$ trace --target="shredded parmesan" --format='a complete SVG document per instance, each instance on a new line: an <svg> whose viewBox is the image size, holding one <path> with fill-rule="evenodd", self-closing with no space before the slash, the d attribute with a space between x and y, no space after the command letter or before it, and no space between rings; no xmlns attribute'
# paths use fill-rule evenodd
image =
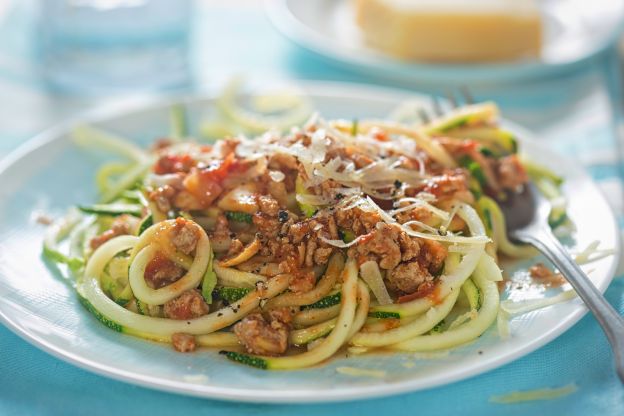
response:
<svg viewBox="0 0 624 416"><path fill-rule="evenodd" d="M338 240L328 239L321 235L321 236L318 237L324 242L335 247L340 248L348 248L360 242L366 235L362 235L356 238L350 242L346 244L343 240Z"/></svg>
<svg viewBox="0 0 624 416"><path fill-rule="evenodd" d="M509 300L502 301L500 305L501 309L502 310L511 316L524 314L536 310L572 299L576 296L576 292L572 289L561 292L554 296L546 298L529 300L517 302Z"/></svg>
<svg viewBox="0 0 624 416"><path fill-rule="evenodd" d="M187 375L183 376L184 381L191 383L198 384L204 384L208 382L210 380L209 377L203 374L194 374L192 375Z"/></svg>
<svg viewBox="0 0 624 416"><path fill-rule="evenodd" d="M511 404L531 401L544 400L554 400L569 395L578 391L578 387L574 382L558 388L546 388L523 391L514 391L503 395L493 396L490 397L489 401L493 403L504 404Z"/></svg>
<svg viewBox="0 0 624 416"><path fill-rule="evenodd" d="M346 375L358 377L386 378L387 374L385 371L379 370L365 369L352 367L337 367L336 370L339 373Z"/></svg>
<svg viewBox="0 0 624 416"><path fill-rule="evenodd" d="M586 264L590 262L596 261L611 255L615 254L615 249L598 249L600 242L597 240L591 243L582 251L577 254L574 258L577 264Z"/></svg>

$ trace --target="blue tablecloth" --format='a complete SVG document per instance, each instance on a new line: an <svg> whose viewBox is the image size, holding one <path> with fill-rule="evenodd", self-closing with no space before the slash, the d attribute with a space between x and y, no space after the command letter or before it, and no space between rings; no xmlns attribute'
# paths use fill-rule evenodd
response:
<svg viewBox="0 0 624 416"><path fill-rule="evenodd" d="M238 404L185 397L146 389L106 379L69 365L38 350L0 326L0 415L37 415L160 414L293 415L466 414L493 415L554 414L578 415L601 414L606 415L624 415L624 389L615 376L610 349L602 332L591 316L587 316L569 331L545 347L513 363L475 378L432 390L373 400L323 405L274 405ZM476 98L497 100L508 118L530 127L555 148L584 164L600 185L618 213L620 225L624 227L622 203L622 182L619 173L616 140L621 102L616 51L611 50L591 61L582 69L544 79L505 85L491 85L475 89ZM197 89L213 88L234 73L247 73L256 81L269 78L324 79L364 82L373 81L338 69L327 62L288 43L272 29L255 3L236 1L210 8L201 8L197 16L198 29L194 36L194 66ZM105 100L50 96L42 87L33 64L32 24L27 7L22 5L6 12L0 22L0 157L38 131L75 112L101 103ZM491 403L490 396L505 394L511 391L563 386L575 382L579 390L560 399L507 405ZM607 299L624 314L624 279L616 279L607 291ZM411 85L414 89L439 90L435 86Z"/></svg>

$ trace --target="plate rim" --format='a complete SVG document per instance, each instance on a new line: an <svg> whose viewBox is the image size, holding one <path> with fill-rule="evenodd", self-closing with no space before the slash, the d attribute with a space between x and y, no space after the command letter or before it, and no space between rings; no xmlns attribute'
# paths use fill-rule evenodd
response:
<svg viewBox="0 0 624 416"><path fill-rule="evenodd" d="M545 63L537 61L466 65L403 62L388 55L388 62L383 62L373 54L357 57L350 53L341 53L335 48L326 44L325 38L316 31L301 23L288 5L291 0L264 0L264 11L273 27L284 37L306 50L356 72L401 82L427 81L432 82L451 82L455 79L462 79L462 83L469 82L489 82L531 79L538 76L544 76L571 71L585 63L607 52L610 46L614 45L624 28L624 9L618 23L612 33L588 52L579 58L558 63Z"/></svg>
<svg viewBox="0 0 624 416"><path fill-rule="evenodd" d="M191 396L227 401L258 403L321 403L376 398L426 390L458 382L490 371L523 357L547 344L566 332L587 313L587 308L580 303L577 308L557 327L536 338L517 351L492 357L482 357L477 365L464 366L461 370L427 379L426 387L422 385L422 380L407 379L390 383L379 383L366 386L344 387L333 390L323 391L323 397L313 395L315 390L304 389L287 391L279 391L279 395L270 395L265 391L206 385L200 385L135 374L115 366L102 364L90 359L85 359L69 350L56 346L37 335L30 333L15 322L0 309L0 323L27 342L61 360L95 374L116 380L153 389ZM136 97L109 104L78 114L47 129L28 140L0 160L0 176L27 155L48 143L60 139L75 123L96 122L129 115L134 112L138 112L165 107L175 103L190 103L216 99L216 94L210 93ZM402 100L424 95L415 91L409 92L395 88L353 83L322 81L297 81L296 85L313 95L340 97L373 96L377 93L386 99ZM535 140L535 134L524 127L503 119L505 124L526 135L521 140L555 155L564 160L570 160ZM583 168L578 168L576 174L598 192L609 213L609 219L613 224L617 224L614 213L594 181ZM598 288L603 293L612 282L618 265L617 261L612 261L603 286ZM615 226L615 250L618 257L622 252L621 237Z"/></svg>

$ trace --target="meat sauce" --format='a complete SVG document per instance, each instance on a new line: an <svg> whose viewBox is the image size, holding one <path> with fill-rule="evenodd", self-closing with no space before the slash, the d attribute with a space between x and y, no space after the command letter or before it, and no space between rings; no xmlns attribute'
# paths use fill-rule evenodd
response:
<svg viewBox="0 0 624 416"><path fill-rule="evenodd" d="M438 281L448 251L442 243L409 235L400 225L413 219L434 227L441 225L439 219L420 206L396 215L397 223L387 223L377 211L363 208L357 204L345 209L350 200L349 187L338 180L347 168L319 181L293 153L274 151L263 156L259 151L249 151L251 144L228 138L209 147L195 146L187 153L175 153L168 144L154 148L157 158L152 173L168 180L166 185L147 186L146 195L165 216L188 214L195 218L201 218L217 259L230 258L244 252L247 245L259 240L261 246L254 257L236 266L242 270L272 270L269 279L277 273L290 273L289 291L304 294L313 289L317 280L315 269L326 266L332 254L339 251L361 264L371 260L378 264L387 287L396 302L401 303L427 297L437 304L442 301ZM375 157L356 147L345 145L327 137L324 163L328 165L338 159L359 169L364 169L388 158L396 158L401 169L417 171L425 165L432 173L416 184L397 180L376 189L369 196L364 190L361 198L372 196L381 208L387 210L403 206L378 194L390 193L396 201L403 197L433 196L433 204L449 212L455 201L475 202L469 187L470 174L465 168L443 169L422 154L406 156L389 150L381 157ZM259 309L234 325L234 331L247 351L254 354L279 355L287 351L292 312ZM192 257L196 251L198 234L184 218L178 217L172 229L164 230L154 238L168 241L146 267L145 280L150 287L157 289L175 284L187 271L171 259L172 251ZM517 188L527 182L526 173L514 155L494 160L480 152L481 144L467 140L458 142L440 138L440 142L455 158L465 154L482 163L490 189ZM198 289L192 289L166 303L163 308L164 316L171 319L193 319L209 313L211 309ZM295 145L312 148L315 144L312 130L293 134L284 139L266 136L267 148L282 148ZM114 236L132 233L132 220L120 217L120 222L91 241L91 246L95 248ZM179 351L192 351L196 347L194 338L186 334L174 334L173 344ZM303 204L298 199L302 193L327 201L309 217ZM331 243L341 238L348 231L358 242L343 249ZM380 128L372 134L379 143L388 143L389 135ZM451 230L462 231L466 226L460 218L453 218L449 225ZM295 187L298 180L311 183L295 196Z"/></svg>

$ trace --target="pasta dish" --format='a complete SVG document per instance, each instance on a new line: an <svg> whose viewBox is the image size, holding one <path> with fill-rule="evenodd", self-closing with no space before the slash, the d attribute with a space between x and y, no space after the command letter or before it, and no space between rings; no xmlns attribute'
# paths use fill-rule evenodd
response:
<svg viewBox="0 0 624 416"><path fill-rule="evenodd" d="M342 351L428 351L448 349L475 340L496 321L500 307L498 282L503 280L498 257L526 257L535 254L530 248L513 244L506 238L505 221L497 202L523 189L530 177L555 200L561 180L545 169L521 160L514 135L498 125L498 108L491 102L460 107L447 115L418 124L382 120L326 120L315 114L306 122L283 131L269 130L250 137L231 134L213 142L184 140L176 137L157 140L148 151L91 127L83 126L75 134L91 144L125 155L127 161L103 164L96 177L102 200L94 205L81 205L50 227L43 249L48 257L71 270L80 302L111 330L172 345L177 351L188 352L201 347L216 348L233 361L265 369L293 369L316 365ZM555 228L566 222L564 205L554 207L550 223Z"/></svg>

